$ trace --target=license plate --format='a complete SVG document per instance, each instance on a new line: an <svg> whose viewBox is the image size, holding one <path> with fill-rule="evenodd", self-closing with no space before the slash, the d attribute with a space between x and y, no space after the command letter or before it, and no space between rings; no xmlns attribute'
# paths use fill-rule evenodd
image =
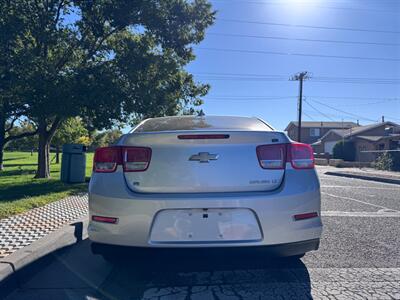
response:
<svg viewBox="0 0 400 300"><path fill-rule="evenodd" d="M188 209L172 210L161 210L156 216L152 228L150 238L150 243L207 243L230 242L241 242L258 241L262 239L262 235L256 217L252 211L248 209Z"/></svg>

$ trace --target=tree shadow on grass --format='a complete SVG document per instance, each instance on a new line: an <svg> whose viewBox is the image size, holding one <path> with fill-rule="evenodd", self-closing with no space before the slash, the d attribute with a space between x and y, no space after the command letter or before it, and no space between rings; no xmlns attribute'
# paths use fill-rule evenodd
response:
<svg viewBox="0 0 400 300"><path fill-rule="evenodd" d="M12 157L8 158L4 158L3 160L4 162L8 161L17 160L26 159L26 157Z"/></svg>
<svg viewBox="0 0 400 300"><path fill-rule="evenodd" d="M33 175L37 172L34 170L19 169L17 170L9 170L1 171L0 173L0 177L14 176L27 175Z"/></svg>
<svg viewBox="0 0 400 300"><path fill-rule="evenodd" d="M0 188L0 201L13 201L21 199L26 197L45 196L54 193L68 191L72 194L74 193L85 192L87 189L87 184L66 184L58 180L49 180L43 181L39 180L28 183L24 183L11 185L4 188Z"/></svg>
<svg viewBox="0 0 400 300"><path fill-rule="evenodd" d="M4 164L4 165L5 168L10 167L8 168L13 167L18 167L33 166L37 166L37 163L19 163L17 164Z"/></svg>

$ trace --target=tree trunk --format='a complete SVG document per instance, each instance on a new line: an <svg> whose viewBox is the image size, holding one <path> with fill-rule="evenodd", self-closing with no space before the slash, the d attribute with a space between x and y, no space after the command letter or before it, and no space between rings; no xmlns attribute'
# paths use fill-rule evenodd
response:
<svg viewBox="0 0 400 300"><path fill-rule="evenodd" d="M39 123L38 128L39 141L38 158L38 165L36 174L34 178L50 178L50 144L53 137L57 129L61 122L61 119L57 117L53 122L49 130L47 130L47 123L43 121Z"/></svg>
<svg viewBox="0 0 400 300"><path fill-rule="evenodd" d="M6 121L3 113L1 111L0 113L0 171L4 169L3 161L3 157L5 145L5 123Z"/></svg>
<svg viewBox="0 0 400 300"><path fill-rule="evenodd" d="M41 124L39 126L39 133L38 131L39 137L38 158L38 165L36 174L35 178L50 178L50 163L49 165L50 159L49 161L50 153L50 142L48 133L46 129L46 127Z"/></svg>
<svg viewBox="0 0 400 300"><path fill-rule="evenodd" d="M60 160L60 147L58 144L56 147L56 162L54 163L59 164Z"/></svg>
<svg viewBox="0 0 400 300"><path fill-rule="evenodd" d="M3 159L4 150L4 146L2 142L0 140L0 171L3 170L4 170Z"/></svg>

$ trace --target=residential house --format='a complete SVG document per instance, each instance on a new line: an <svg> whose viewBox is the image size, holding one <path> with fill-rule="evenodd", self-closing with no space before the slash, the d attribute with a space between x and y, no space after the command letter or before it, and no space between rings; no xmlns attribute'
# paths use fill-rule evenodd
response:
<svg viewBox="0 0 400 300"><path fill-rule="evenodd" d="M346 129L353 128L358 126L358 124L351 122L332 122L318 121L312 122L306 121L301 123L301 142L309 144L312 144L316 142L323 136L333 129ZM285 130L288 134L288 135L292 140L297 141L298 135L298 122L291 121L288 125Z"/></svg>
<svg viewBox="0 0 400 300"><path fill-rule="evenodd" d="M312 145L316 153L326 153L333 154L333 148L337 142L344 140L345 141L351 141L354 143L356 150L356 161L367 162L374 161L381 150L400 150L400 125L392 122L384 122L351 128L346 130L336 129L330 130L315 143Z"/></svg>

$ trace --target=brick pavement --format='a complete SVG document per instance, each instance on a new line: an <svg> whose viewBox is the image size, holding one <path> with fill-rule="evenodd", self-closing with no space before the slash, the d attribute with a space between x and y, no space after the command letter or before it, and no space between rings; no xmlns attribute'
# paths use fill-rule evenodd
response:
<svg viewBox="0 0 400 300"><path fill-rule="evenodd" d="M59 228L65 224L78 218L88 213L88 199L87 194L83 194L68 197L59 201L54 202L42 207L36 208L24 213L4 219L0 220L0 258L3 258L20 249L27 246Z"/></svg>

